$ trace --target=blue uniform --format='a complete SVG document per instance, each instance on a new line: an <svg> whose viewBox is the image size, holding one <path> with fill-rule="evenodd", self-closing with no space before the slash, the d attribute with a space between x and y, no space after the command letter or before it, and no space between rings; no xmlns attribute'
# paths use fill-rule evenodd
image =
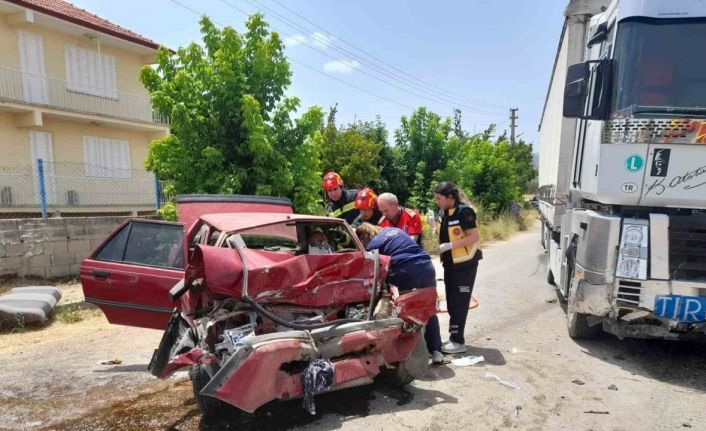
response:
<svg viewBox="0 0 706 431"><path fill-rule="evenodd" d="M400 292L421 288L436 287L436 279L435 270L428 253L417 244L409 235L399 228L389 227L384 229L371 240L367 247L368 251L376 249L383 255L390 256L390 269L386 279L388 283L397 287ZM429 352L441 351L441 339L438 318L434 314L426 324L425 339Z"/></svg>

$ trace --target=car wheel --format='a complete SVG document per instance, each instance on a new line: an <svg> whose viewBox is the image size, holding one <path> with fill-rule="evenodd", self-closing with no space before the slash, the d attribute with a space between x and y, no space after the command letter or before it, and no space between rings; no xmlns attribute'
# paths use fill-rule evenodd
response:
<svg viewBox="0 0 706 431"><path fill-rule="evenodd" d="M201 395L200 392L212 378L212 376L204 365L199 364L195 364L191 366L190 377L192 382L194 397L199 408L199 409L204 417L212 417L217 416L223 413L227 404L213 397Z"/></svg>
<svg viewBox="0 0 706 431"><path fill-rule="evenodd" d="M423 334L423 331L420 331L420 338L417 344L407 360L397 364L395 368L386 374L386 383L392 386L404 386L412 382L418 377L422 377L428 368L429 356Z"/></svg>

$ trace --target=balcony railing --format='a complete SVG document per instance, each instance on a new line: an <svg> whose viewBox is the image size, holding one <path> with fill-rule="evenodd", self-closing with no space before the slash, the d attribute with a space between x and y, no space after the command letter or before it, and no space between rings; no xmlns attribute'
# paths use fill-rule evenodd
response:
<svg viewBox="0 0 706 431"><path fill-rule="evenodd" d="M153 109L149 97L111 90L82 86L78 89L66 80L36 75L9 68L0 67L0 100L58 109L79 113L102 116L125 120L164 125L168 125L168 118Z"/></svg>

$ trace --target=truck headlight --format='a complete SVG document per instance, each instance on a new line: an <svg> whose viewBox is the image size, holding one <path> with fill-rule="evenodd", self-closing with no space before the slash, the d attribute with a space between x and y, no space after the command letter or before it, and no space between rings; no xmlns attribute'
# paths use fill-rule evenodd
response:
<svg viewBox="0 0 706 431"><path fill-rule="evenodd" d="M648 235L649 223L647 220L635 219L626 219L623 223L620 248L616 273L617 277L639 279L645 280L647 277L648 255Z"/></svg>

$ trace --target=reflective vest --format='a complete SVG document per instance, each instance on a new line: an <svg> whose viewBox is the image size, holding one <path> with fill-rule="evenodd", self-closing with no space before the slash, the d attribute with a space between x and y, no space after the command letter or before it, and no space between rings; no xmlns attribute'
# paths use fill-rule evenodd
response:
<svg viewBox="0 0 706 431"><path fill-rule="evenodd" d="M354 202L349 202L342 207L333 211L328 214L329 216L337 218L341 216L344 213L355 210Z"/></svg>
<svg viewBox="0 0 706 431"><path fill-rule="evenodd" d="M469 208L465 205L461 204L455 208L448 211L447 219L447 223L449 242L464 238L467 236L462 228L461 228L459 216L464 208ZM453 263L456 264L467 262L473 259L478 248L478 242L470 246L454 248L451 251Z"/></svg>

